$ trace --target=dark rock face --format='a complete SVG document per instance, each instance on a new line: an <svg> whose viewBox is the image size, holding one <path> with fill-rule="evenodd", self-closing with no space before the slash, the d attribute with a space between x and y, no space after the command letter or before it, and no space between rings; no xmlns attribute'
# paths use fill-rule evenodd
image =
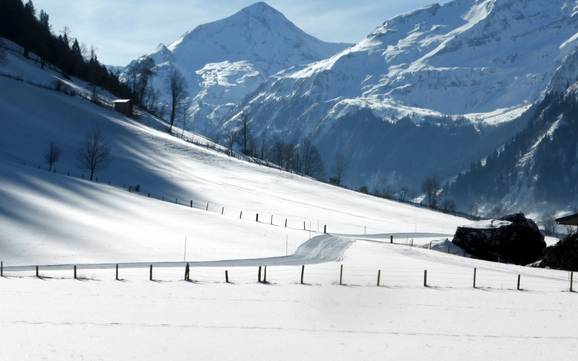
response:
<svg viewBox="0 0 578 361"><path fill-rule="evenodd" d="M541 267L546 267L571 271L578 271L578 233L575 233L566 237L555 245L547 248L544 252L544 257L540 264Z"/></svg>
<svg viewBox="0 0 578 361"><path fill-rule="evenodd" d="M499 261L523 265L527 265L540 259L546 246L544 238L535 222L525 217L521 212L517 214L509 215L488 223L487 225L480 225L468 227L459 227L454 236L452 242L463 249L474 257L491 261Z"/></svg>

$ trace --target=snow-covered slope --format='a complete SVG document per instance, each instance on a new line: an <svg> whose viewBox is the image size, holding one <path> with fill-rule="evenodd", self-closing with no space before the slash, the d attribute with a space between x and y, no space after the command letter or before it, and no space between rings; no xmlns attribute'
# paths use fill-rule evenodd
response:
<svg viewBox="0 0 578 361"><path fill-rule="evenodd" d="M290 251L306 240L327 225L328 231L345 233L418 232L422 231L451 234L463 219L367 196L273 169L241 161L223 154L192 145L144 124L155 124L154 118L144 114L136 121L80 98L28 83L50 84L59 74L41 70L28 60L9 54L7 63L0 66L0 73L18 73L24 82L0 75L0 111L3 127L0 137L0 198L1 248L6 261L51 263L51 260L68 261L75 259L105 260L109 258L136 259L170 259L181 253L184 240L187 235L198 259L273 256L283 254L288 236ZM112 160L108 167L97 173L99 184L66 177L61 173L79 176L86 172L78 167L77 152L87 133L98 128L111 148ZM52 140L62 149L62 160L55 165L59 175L36 169L38 165L44 166L43 154ZM212 215L146 198L147 193L188 204L191 199L204 209L207 201ZM140 185L140 197L107 186L109 181L118 186ZM72 85L82 90L83 84L70 81ZM256 212L260 215L261 224L255 224ZM223 206L225 216L219 217Z"/></svg>
<svg viewBox="0 0 578 361"><path fill-rule="evenodd" d="M220 126L223 119L233 107L243 101L245 97L257 89L267 78L281 70L310 63L331 56L348 45L323 42L305 33L291 22L282 14L263 2L258 2L225 19L198 26L168 46L160 44L156 51L147 55L155 61L153 87L160 94L160 102L167 104L168 100L168 76L175 68L184 76L187 82L190 99L188 127L197 131L208 134ZM144 59L140 58L128 65L126 71Z"/></svg>
<svg viewBox="0 0 578 361"><path fill-rule="evenodd" d="M575 15L575 2L567 0L455 0L443 5L434 5L388 20L361 42L329 58L269 80L242 109L250 118L258 133L291 135L295 142L309 136L319 145L327 163L331 164L337 152L343 152L349 156L354 168L346 180L351 185L373 185L393 181L418 184L423 177L436 173L444 177L459 170L482 153L484 149L491 149L507 139L517 127L507 125L537 100L566 56L575 50L578 19ZM237 124L233 119L224 132ZM410 169L404 169L402 163L411 164Z"/></svg>

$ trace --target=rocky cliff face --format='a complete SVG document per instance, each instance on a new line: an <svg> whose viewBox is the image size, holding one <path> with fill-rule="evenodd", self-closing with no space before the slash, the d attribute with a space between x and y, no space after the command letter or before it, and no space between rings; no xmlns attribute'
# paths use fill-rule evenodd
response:
<svg viewBox="0 0 578 361"><path fill-rule="evenodd" d="M481 161L476 162L465 172L457 177L447 188L448 196L457 200L462 208L489 215L519 209L542 215L563 211L574 211L578 204L578 83L574 83L576 75L576 54L567 58L567 63L563 65L550 86L548 94L525 114L527 126L502 147L493 151Z"/></svg>

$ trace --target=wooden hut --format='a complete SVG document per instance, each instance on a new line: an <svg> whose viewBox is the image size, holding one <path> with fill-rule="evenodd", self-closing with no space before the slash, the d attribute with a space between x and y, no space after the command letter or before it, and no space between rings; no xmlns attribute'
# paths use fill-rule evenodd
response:
<svg viewBox="0 0 578 361"><path fill-rule="evenodd" d="M133 109L132 100L128 99L118 99L113 101L115 111L124 114L128 116L132 116L133 114Z"/></svg>

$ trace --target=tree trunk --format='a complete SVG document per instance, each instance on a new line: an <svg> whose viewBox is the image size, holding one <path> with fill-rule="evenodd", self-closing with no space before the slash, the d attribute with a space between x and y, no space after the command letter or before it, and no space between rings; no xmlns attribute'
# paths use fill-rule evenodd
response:
<svg viewBox="0 0 578 361"><path fill-rule="evenodd" d="M172 133L172 129L174 124L174 122L176 115L176 104L175 100L173 100L171 108L171 113L170 122L169 133Z"/></svg>

